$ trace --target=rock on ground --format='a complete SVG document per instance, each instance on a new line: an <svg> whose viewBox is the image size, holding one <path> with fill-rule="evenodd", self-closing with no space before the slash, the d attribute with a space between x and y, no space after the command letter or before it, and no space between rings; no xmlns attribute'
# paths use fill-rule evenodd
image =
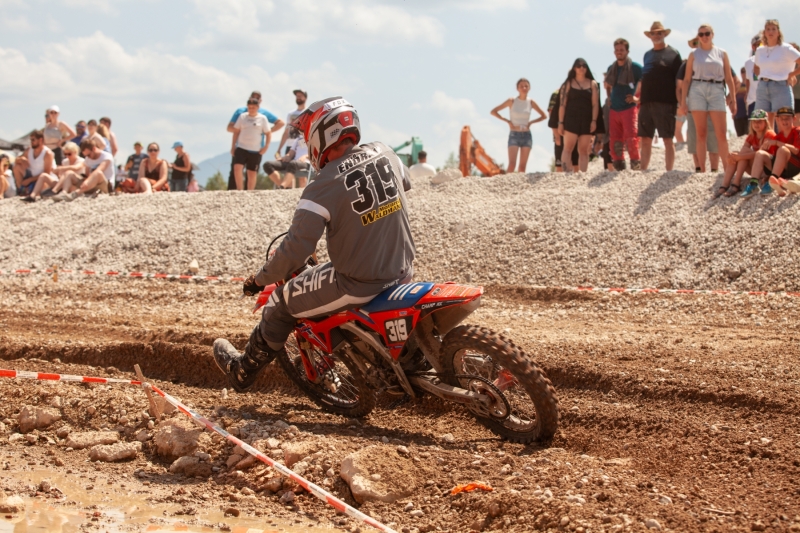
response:
<svg viewBox="0 0 800 533"><path fill-rule="evenodd" d="M61 414L58 409L33 407L29 405L24 405L20 412L18 422L21 433L28 433L36 429L43 429L49 426L55 422L61 420Z"/></svg>
<svg viewBox="0 0 800 533"><path fill-rule="evenodd" d="M312 441L301 441L299 442L285 443L282 447L284 455L284 462L286 466L290 468L298 462L311 455L319 450L319 444Z"/></svg>
<svg viewBox="0 0 800 533"><path fill-rule="evenodd" d="M391 503L409 496L416 491L418 477L415 473L416 468L412 460L402 456L393 447L378 445L373 445L357 451L347 456L342 462L340 472L341 478L348 483L354 498L357 502L377 501Z"/></svg>
<svg viewBox="0 0 800 533"><path fill-rule="evenodd" d="M193 454L202 445L210 443L210 437L202 432L203 430L191 422L182 418L163 421L159 425L153 437L153 441L156 447L157 453L162 456L176 458Z"/></svg>
<svg viewBox="0 0 800 533"><path fill-rule="evenodd" d="M94 431L90 432L74 432L69 434L64 446L76 449L81 449L93 447L99 445L109 445L119 442L119 433L112 431Z"/></svg>
<svg viewBox="0 0 800 533"><path fill-rule="evenodd" d="M109 462L116 462L135 458L142 449L142 443L138 441L132 442L119 442L115 444L94 446L90 449L89 454L90 460L94 461Z"/></svg>
<svg viewBox="0 0 800 533"><path fill-rule="evenodd" d="M169 471L176 474L184 474L190 477L207 477L211 475L212 471L212 466L207 462L201 461L197 456L183 456L173 462L170 466Z"/></svg>

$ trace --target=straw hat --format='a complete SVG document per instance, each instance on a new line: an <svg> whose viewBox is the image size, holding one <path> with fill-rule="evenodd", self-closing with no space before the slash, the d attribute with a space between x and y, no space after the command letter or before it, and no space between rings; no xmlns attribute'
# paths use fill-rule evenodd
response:
<svg viewBox="0 0 800 533"><path fill-rule="evenodd" d="M671 29L666 29L660 21L655 21L651 26L650 30L644 32L644 36L650 37L652 32L659 31L664 31L664 37L670 36Z"/></svg>

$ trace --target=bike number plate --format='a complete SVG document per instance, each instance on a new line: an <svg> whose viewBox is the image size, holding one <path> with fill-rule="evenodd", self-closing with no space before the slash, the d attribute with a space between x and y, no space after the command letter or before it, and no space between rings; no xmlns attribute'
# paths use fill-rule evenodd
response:
<svg viewBox="0 0 800 533"><path fill-rule="evenodd" d="M403 317L386 321L384 325L389 342L394 343L407 341L411 328L411 317Z"/></svg>

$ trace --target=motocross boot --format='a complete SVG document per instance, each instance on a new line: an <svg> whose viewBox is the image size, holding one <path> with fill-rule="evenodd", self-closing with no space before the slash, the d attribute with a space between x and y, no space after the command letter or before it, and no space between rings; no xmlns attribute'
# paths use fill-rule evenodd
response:
<svg viewBox="0 0 800 533"><path fill-rule="evenodd" d="M243 354L239 353L231 343L224 339L216 339L213 346L214 359L217 365L226 375L232 388L238 392L243 392L252 386L258 375L276 356L284 354L285 349L273 350L263 339L257 325L252 332Z"/></svg>

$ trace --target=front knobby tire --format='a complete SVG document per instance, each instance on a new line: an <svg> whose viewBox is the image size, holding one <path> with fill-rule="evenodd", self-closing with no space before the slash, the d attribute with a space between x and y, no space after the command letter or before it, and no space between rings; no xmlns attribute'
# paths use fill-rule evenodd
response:
<svg viewBox="0 0 800 533"><path fill-rule="evenodd" d="M364 417L374 409L376 402L375 393L367 384L366 378L356 365L347 358L339 358L335 356L327 356L335 361L334 370L341 383L337 392L333 393L321 384L316 384L308 380L297 343L289 341L286 345L285 353L278 356L278 363L286 374L307 396L324 410L331 413L353 418ZM312 353L308 355L314 360L321 357L321 353L312 349Z"/></svg>
<svg viewBox="0 0 800 533"><path fill-rule="evenodd" d="M510 374L514 379L503 392L511 407L511 414L504 420L496 420L476 415L476 419L494 433L510 441L524 444L550 441L558 429L559 409L554 387L541 369L519 348L506 338L486 328L462 325L447 333L442 345L441 360L444 373L450 376L444 379L451 385L466 388L470 380L454 376L467 374L481 376L495 383L507 382Z"/></svg>

